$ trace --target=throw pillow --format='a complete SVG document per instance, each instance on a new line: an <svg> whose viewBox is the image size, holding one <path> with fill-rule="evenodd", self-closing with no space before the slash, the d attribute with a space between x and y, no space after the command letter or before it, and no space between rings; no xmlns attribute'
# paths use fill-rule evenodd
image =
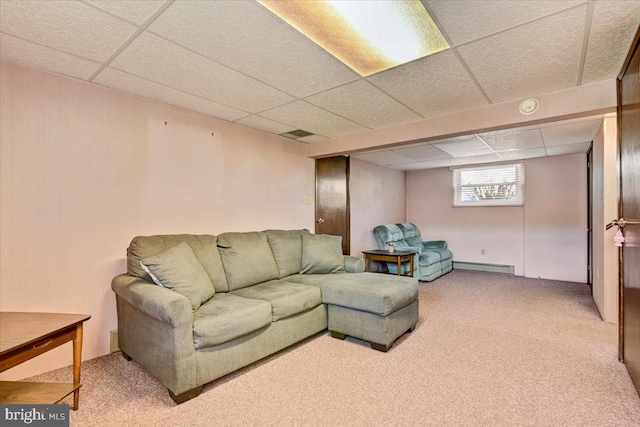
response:
<svg viewBox="0 0 640 427"><path fill-rule="evenodd" d="M306 234L302 234L302 259L301 274L324 274L342 272L344 271L344 257L342 251L342 237L338 236Z"/></svg>
<svg viewBox="0 0 640 427"><path fill-rule="evenodd" d="M140 261L141 266L150 276L156 284L172 290L186 297L190 302L194 311L198 309L201 304L213 297L215 290L206 272L187 243L181 242L176 246L160 254Z"/></svg>

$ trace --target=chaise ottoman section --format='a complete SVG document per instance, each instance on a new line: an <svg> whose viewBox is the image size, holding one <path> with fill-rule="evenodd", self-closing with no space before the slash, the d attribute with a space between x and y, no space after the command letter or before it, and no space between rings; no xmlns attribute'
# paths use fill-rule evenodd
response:
<svg viewBox="0 0 640 427"><path fill-rule="evenodd" d="M387 351L395 340L409 330L413 330L418 320L418 280L411 277L402 277L370 273L353 273L351 274L297 275L286 278L288 280L320 287L322 291L322 302L328 305L328 328L334 337L343 339L346 335L369 341L374 349Z"/></svg>

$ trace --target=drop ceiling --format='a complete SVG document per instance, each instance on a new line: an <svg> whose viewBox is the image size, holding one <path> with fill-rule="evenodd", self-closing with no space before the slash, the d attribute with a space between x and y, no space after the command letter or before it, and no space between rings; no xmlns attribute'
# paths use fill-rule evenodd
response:
<svg viewBox="0 0 640 427"><path fill-rule="evenodd" d="M640 23L640 1L574 0L538 1L484 1L422 0L452 48L445 51L363 78L253 0L216 1L152 0L130 1L92 0L80 1L0 1L0 6L0 58L50 71L277 134L301 129L315 134L299 140L310 143L383 128L506 101L528 97L616 77ZM582 152L601 116L576 122L556 123L469 136L361 154L357 157L399 169L437 167Z"/></svg>

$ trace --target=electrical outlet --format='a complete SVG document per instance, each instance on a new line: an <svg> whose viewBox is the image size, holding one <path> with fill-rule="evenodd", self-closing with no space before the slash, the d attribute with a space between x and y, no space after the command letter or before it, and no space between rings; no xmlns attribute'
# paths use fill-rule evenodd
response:
<svg viewBox="0 0 640 427"><path fill-rule="evenodd" d="M485 255L485 249L481 249L481 255Z"/></svg>
<svg viewBox="0 0 640 427"><path fill-rule="evenodd" d="M303 203L306 204L310 204L311 199L310 196L311 195L306 194L305 196L304 194Z"/></svg>
<svg viewBox="0 0 640 427"><path fill-rule="evenodd" d="M110 331L110 353L115 353L120 351L120 349L118 343L118 331L116 330L112 330L114 331Z"/></svg>

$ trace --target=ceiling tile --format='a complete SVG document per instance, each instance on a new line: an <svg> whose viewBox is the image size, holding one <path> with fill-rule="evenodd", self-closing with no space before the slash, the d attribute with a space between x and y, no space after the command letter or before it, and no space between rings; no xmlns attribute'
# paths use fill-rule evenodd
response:
<svg viewBox="0 0 640 427"><path fill-rule="evenodd" d="M0 34L0 58L11 61L16 62L65 75L86 80L100 67L99 63L68 54L30 42L5 34Z"/></svg>
<svg viewBox="0 0 640 427"><path fill-rule="evenodd" d="M230 69L159 37L146 32L142 34L111 62L111 66L147 79L242 110L255 113L292 101L292 97L252 78Z"/></svg>
<svg viewBox="0 0 640 427"><path fill-rule="evenodd" d="M248 115L248 113L192 95L177 90L163 85L140 78L112 68L105 68L94 80L95 83L125 92L177 106L211 116L221 118L227 120L235 120Z"/></svg>
<svg viewBox="0 0 640 427"><path fill-rule="evenodd" d="M577 8L512 29L463 46L457 49L493 103L499 102L575 86L579 70L587 8L586 4Z"/></svg>
<svg viewBox="0 0 640 427"><path fill-rule="evenodd" d="M299 141L307 143L317 142L322 140L326 140L327 138L323 136L319 135L309 135L311 136L301 137L303 138L298 138L297 141Z"/></svg>
<svg viewBox="0 0 640 427"><path fill-rule="evenodd" d="M4 1L0 1L0 26L2 32L86 58L102 62L109 58L125 42L137 31L137 27L116 18L80 2L60 1Z"/></svg>
<svg viewBox="0 0 640 427"><path fill-rule="evenodd" d="M546 156L546 152L544 147L540 147L542 148L537 148L517 150L505 151L499 153L503 160L518 160L531 158L544 157Z"/></svg>
<svg viewBox="0 0 640 427"><path fill-rule="evenodd" d="M597 120L587 121L565 125L561 125L549 127L541 127L542 136L545 144L547 147L551 146L591 142L599 129L603 120L599 119Z"/></svg>
<svg viewBox="0 0 640 427"><path fill-rule="evenodd" d="M419 161L431 160L444 159L451 158L451 156L443 151L432 145L419 145L415 146L403 148L393 149L393 151L399 154L414 160Z"/></svg>
<svg viewBox="0 0 640 427"><path fill-rule="evenodd" d="M441 29L445 31L455 45L470 41L558 11L582 2L583 1L507 1L503 0L495 1L462 1L440 0L426 0L439 22Z"/></svg>
<svg viewBox="0 0 640 427"><path fill-rule="evenodd" d="M275 134L279 134L295 130L292 126L280 123L255 115L251 115L235 121L237 123L254 128Z"/></svg>
<svg viewBox="0 0 640 427"><path fill-rule="evenodd" d="M582 79L583 84L617 77L632 43L635 34L640 24L640 1L595 1Z"/></svg>
<svg viewBox="0 0 640 427"><path fill-rule="evenodd" d="M439 53L396 67L368 77L368 80L399 101L425 117L437 116L481 106L488 104L463 66L452 51L444 51Z"/></svg>
<svg viewBox="0 0 640 427"><path fill-rule="evenodd" d="M491 153L493 154L488 154L476 156L464 157L458 157L459 160L466 164L478 164L483 163L498 162L504 160L501 156L495 153Z"/></svg>
<svg viewBox="0 0 640 427"><path fill-rule="evenodd" d="M331 137L365 131L369 129L308 103L304 101L296 101L261 113L260 116L283 123L289 124L297 129L301 129L313 133Z"/></svg>
<svg viewBox="0 0 640 427"><path fill-rule="evenodd" d="M282 21L265 8L256 2L238 1L216 1L206 2L185 1L173 3L148 29L162 35L221 63L259 79L290 94L300 98L358 79L358 75L292 27Z"/></svg>
<svg viewBox="0 0 640 427"><path fill-rule="evenodd" d="M528 127L526 128L517 128L478 134L478 136L482 139L495 151L501 152L499 151L522 149L528 148L543 147L543 143L538 130L536 127Z"/></svg>
<svg viewBox="0 0 640 427"><path fill-rule="evenodd" d="M401 170L413 170L446 167L454 166L458 166L463 164L460 160L453 158L448 159L444 159L432 160L392 165L388 166L391 168Z"/></svg>
<svg viewBox="0 0 640 427"><path fill-rule="evenodd" d="M312 96L305 99L306 101L342 116L355 122L374 129L405 123L423 118L364 80L359 80Z"/></svg>
<svg viewBox="0 0 640 427"><path fill-rule="evenodd" d="M354 155L356 158L367 161L383 165L389 165L405 163L413 162L413 160L396 153L390 150L385 151L380 151L371 153L359 154Z"/></svg>
<svg viewBox="0 0 640 427"><path fill-rule="evenodd" d="M546 151L549 156L561 155L572 154L586 153L589 148L591 144L589 141L588 143L584 143L564 145L554 146L546 148Z"/></svg>
<svg viewBox="0 0 640 427"><path fill-rule="evenodd" d="M435 142L433 145L443 151L454 157L466 157L473 156L494 154L494 151L481 140L474 135L467 136L464 136L448 139L441 142Z"/></svg>
<svg viewBox="0 0 640 427"><path fill-rule="evenodd" d="M125 1L103 0L86 0L84 1L100 9L110 13L139 26L145 23L165 1L163 0L147 0Z"/></svg>

